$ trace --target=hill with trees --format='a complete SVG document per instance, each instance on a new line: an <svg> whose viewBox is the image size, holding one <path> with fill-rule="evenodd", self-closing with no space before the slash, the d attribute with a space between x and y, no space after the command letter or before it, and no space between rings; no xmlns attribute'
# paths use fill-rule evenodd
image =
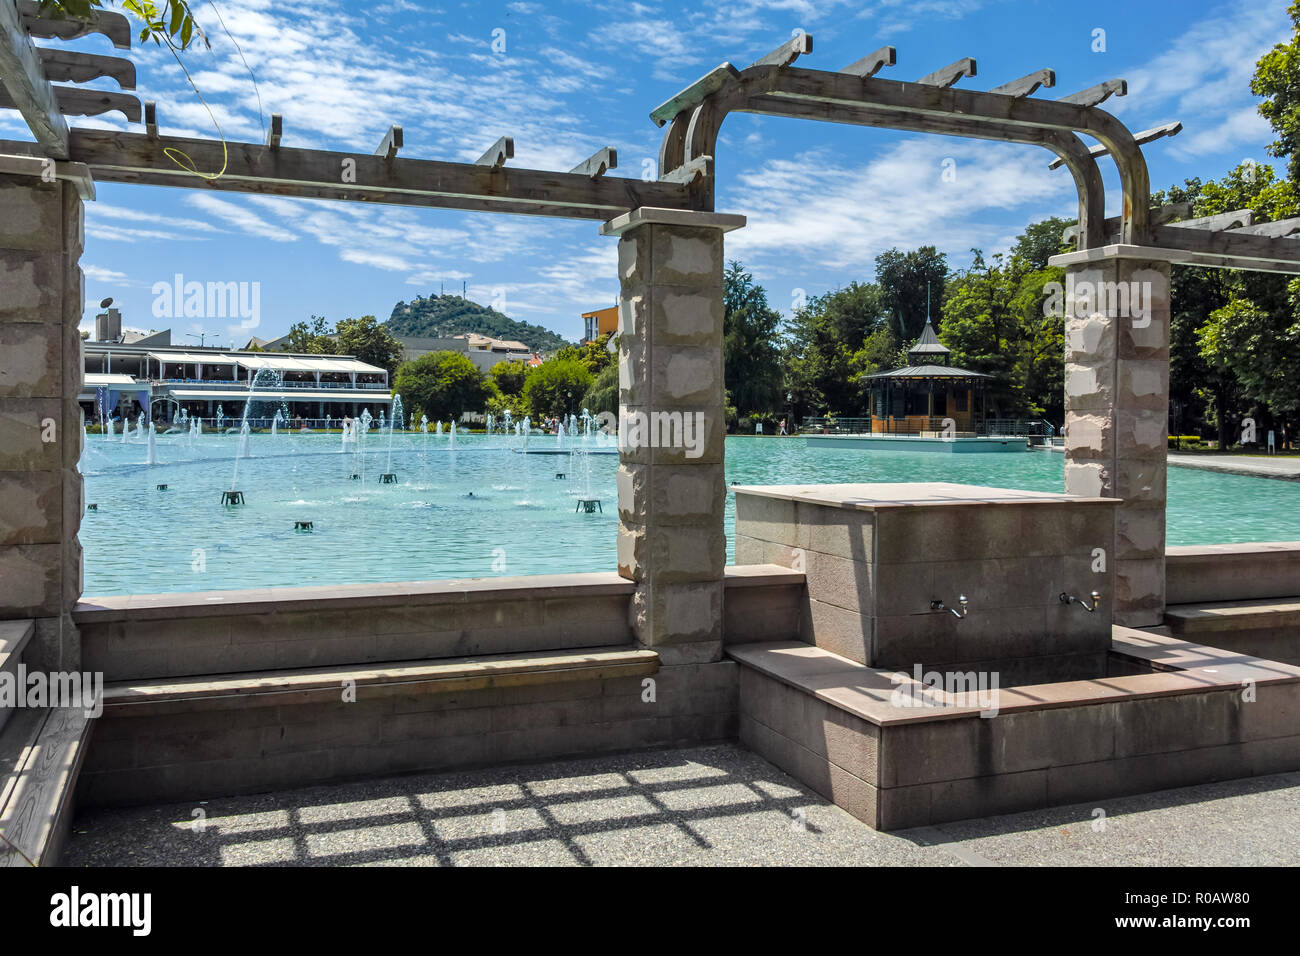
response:
<svg viewBox="0 0 1300 956"><path fill-rule="evenodd" d="M475 333L501 339L519 341L537 353L553 353L569 344L563 337L544 327L512 319L502 313L458 295L441 295L428 297L419 296L410 302L397 302L385 325L394 335L436 338Z"/></svg>

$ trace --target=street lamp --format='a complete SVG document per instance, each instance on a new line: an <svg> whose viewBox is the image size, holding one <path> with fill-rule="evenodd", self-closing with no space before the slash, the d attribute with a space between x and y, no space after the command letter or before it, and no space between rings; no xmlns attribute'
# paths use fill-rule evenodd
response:
<svg viewBox="0 0 1300 956"><path fill-rule="evenodd" d="M212 331L206 330L199 333L186 333L187 337L196 337L200 338L200 347L204 348L206 336L210 334L215 336L221 333L217 331Z"/></svg>

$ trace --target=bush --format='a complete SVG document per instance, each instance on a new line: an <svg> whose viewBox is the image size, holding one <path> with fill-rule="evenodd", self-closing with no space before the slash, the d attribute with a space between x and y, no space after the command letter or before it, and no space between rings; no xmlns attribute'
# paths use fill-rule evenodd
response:
<svg viewBox="0 0 1300 956"><path fill-rule="evenodd" d="M596 377L582 400L582 405L594 416L603 413L618 414L619 406L619 377L617 364L612 364L605 367Z"/></svg>
<svg viewBox="0 0 1300 956"><path fill-rule="evenodd" d="M465 411L479 412L483 410L494 390L483 374L465 354L449 351L439 351L428 353L398 368L392 391L401 395L405 406L413 411L418 419L420 414L426 415L430 421L457 421Z"/></svg>
<svg viewBox="0 0 1300 956"><path fill-rule="evenodd" d="M523 390L523 399L533 415L542 417L578 414L581 410L583 398L594 382L594 376L581 361L574 359L553 359L531 369L527 377Z"/></svg>

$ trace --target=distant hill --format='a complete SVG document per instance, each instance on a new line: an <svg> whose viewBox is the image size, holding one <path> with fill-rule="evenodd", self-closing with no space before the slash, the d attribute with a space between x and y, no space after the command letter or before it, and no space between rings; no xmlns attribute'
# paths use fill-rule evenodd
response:
<svg viewBox="0 0 1300 956"><path fill-rule="evenodd" d="M541 326L515 320L497 311L457 295L442 295L430 297L418 297L409 303L399 301L385 324L395 336L450 337L467 333L476 333L502 339L522 342L536 353L552 353L570 343L556 333Z"/></svg>

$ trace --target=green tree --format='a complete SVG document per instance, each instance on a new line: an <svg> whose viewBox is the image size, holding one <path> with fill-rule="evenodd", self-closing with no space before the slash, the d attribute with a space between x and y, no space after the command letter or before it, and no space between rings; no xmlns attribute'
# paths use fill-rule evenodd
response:
<svg viewBox="0 0 1300 956"><path fill-rule="evenodd" d="M728 264L724 274L724 322L723 337L724 385L740 413L769 412L780 406L782 386L779 349L777 338L781 322L780 313L769 307L765 290L754 282L752 274L746 272L741 263L733 260Z"/></svg>
<svg viewBox="0 0 1300 956"><path fill-rule="evenodd" d="M863 375L893 367L898 343L881 288L873 284L853 282L846 287L812 298L803 309L797 310L787 329L785 352L786 385L797 417L810 412L861 415L865 407Z"/></svg>
<svg viewBox="0 0 1300 956"><path fill-rule="evenodd" d="M379 324L375 316L367 315L357 319L344 319L338 323L335 333L336 348L340 354L349 355L369 364L384 368L391 375L402 362L403 348L401 344L385 326Z"/></svg>
<svg viewBox="0 0 1300 956"><path fill-rule="evenodd" d="M530 367L527 363L521 360L512 360L498 363L491 368L490 375L502 396L521 396Z"/></svg>
<svg viewBox="0 0 1300 956"><path fill-rule="evenodd" d="M554 355L555 360L580 361L594 376L614 362L616 352L610 352L609 344L613 335L605 332L595 340L578 345L569 345L562 348Z"/></svg>
<svg viewBox="0 0 1300 956"><path fill-rule="evenodd" d="M309 322L298 322L291 326L281 347L282 351L305 354L335 354L336 344L333 338L333 333L324 317L313 315Z"/></svg>
<svg viewBox="0 0 1300 956"><path fill-rule="evenodd" d="M449 351L429 352L398 368L393 388L394 392L401 394L406 408L416 415L425 414L432 421L457 420L467 411L482 411L494 393L485 376L465 354Z"/></svg>
<svg viewBox="0 0 1300 956"><path fill-rule="evenodd" d="M523 390L523 400L533 415L542 417L556 415L579 414L583 397L594 382L594 376L581 361L574 359L561 359L555 358L535 367L528 374Z"/></svg>
<svg viewBox="0 0 1300 956"><path fill-rule="evenodd" d="M916 250L904 253L894 248L876 256L876 282L880 289L885 309L892 318L901 339L907 342L918 338L924 326L927 314L927 294L929 298L931 313L937 312L939 304L943 299L945 282L948 272L946 257L933 246L924 246Z"/></svg>
<svg viewBox="0 0 1300 956"><path fill-rule="evenodd" d="M1277 137L1269 148L1270 155L1288 160L1288 177L1291 182L1300 181L1300 157L1297 153L1297 147L1300 143L1300 2L1292 4L1288 11L1294 29L1289 43L1277 45L1257 61L1256 69L1251 82L1251 91L1265 100L1258 105L1259 111L1271 124Z"/></svg>
<svg viewBox="0 0 1300 956"><path fill-rule="evenodd" d="M619 410L619 372L617 364L611 364L602 370L596 377L582 400L582 407L587 409L591 415L606 413L617 415Z"/></svg>

